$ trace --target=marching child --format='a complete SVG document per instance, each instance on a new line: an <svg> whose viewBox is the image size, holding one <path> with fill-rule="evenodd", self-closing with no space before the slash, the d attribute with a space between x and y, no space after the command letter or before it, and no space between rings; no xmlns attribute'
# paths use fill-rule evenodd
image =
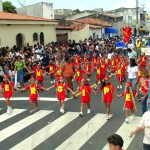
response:
<svg viewBox="0 0 150 150"><path fill-rule="evenodd" d="M106 119L109 120L110 118L110 105L112 101L114 91L116 93L114 86L110 83L110 77L109 76L105 76L104 79L104 81L100 87L96 92L97 93L102 90L102 102L105 103L106 109Z"/></svg>
<svg viewBox="0 0 150 150"><path fill-rule="evenodd" d="M122 89L123 73L123 68L121 67L121 63L118 63L116 72L116 76L118 83L117 89L120 90L118 89Z"/></svg>
<svg viewBox="0 0 150 150"><path fill-rule="evenodd" d="M90 113L90 94L91 90L95 95L96 93L95 92L89 84L88 84L86 79L82 79L81 81L81 85L79 86L77 90L74 94L74 95L79 91L81 95L80 100L81 105L80 106L80 111L79 116L82 117L83 115L84 110L84 106L86 103L88 110L87 108L87 113Z"/></svg>
<svg viewBox="0 0 150 150"><path fill-rule="evenodd" d="M50 87L46 89L49 90L53 88L56 88L56 94L57 98L60 102L60 113L63 114L65 113L64 102L64 101L66 97L66 90L69 90L73 95L74 93L68 86L64 81L64 78L61 76L60 75L58 82L57 82L53 85Z"/></svg>
<svg viewBox="0 0 150 150"><path fill-rule="evenodd" d="M4 75L3 78L3 82L1 86L3 94L4 94L4 97L6 101L7 109L7 114L13 113L12 112L12 111L10 99L13 95L13 90L14 84L13 83L9 81L9 79L8 75Z"/></svg>
<svg viewBox="0 0 150 150"><path fill-rule="evenodd" d="M135 99L136 92L132 90L132 83L130 82L126 82L125 90L122 92L122 94L116 96L119 98L122 96L124 96L125 100L124 104L125 116L125 122L128 123L129 121L129 110L130 110L132 115L131 116L131 120L134 120L134 113L136 109L135 102L134 97Z"/></svg>
<svg viewBox="0 0 150 150"><path fill-rule="evenodd" d="M49 65L45 68L48 68L48 73L50 77L51 83L55 83L54 74L55 70L55 66L52 61L51 59L49 63Z"/></svg>
<svg viewBox="0 0 150 150"><path fill-rule="evenodd" d="M46 88L42 87L41 86L36 84L35 81L35 80L32 76L30 79L30 84L26 86L27 87L20 89L16 89L19 90L24 91L29 90L30 92L29 96L30 104L30 114L33 114L34 111L33 106L33 102L35 105L36 109L34 110L38 111L39 110L38 107L38 96L39 98L38 94L38 90L41 89L46 90Z"/></svg>

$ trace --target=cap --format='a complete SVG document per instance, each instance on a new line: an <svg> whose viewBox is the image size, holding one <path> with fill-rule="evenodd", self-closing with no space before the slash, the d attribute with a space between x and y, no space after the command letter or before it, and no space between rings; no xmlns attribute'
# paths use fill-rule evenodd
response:
<svg viewBox="0 0 150 150"><path fill-rule="evenodd" d="M105 80L109 80L111 78L109 76L105 76L104 79Z"/></svg>
<svg viewBox="0 0 150 150"><path fill-rule="evenodd" d="M34 78L32 77L28 80L33 81L34 81Z"/></svg>
<svg viewBox="0 0 150 150"><path fill-rule="evenodd" d="M132 86L132 83L130 82L126 82L126 85L130 87Z"/></svg>

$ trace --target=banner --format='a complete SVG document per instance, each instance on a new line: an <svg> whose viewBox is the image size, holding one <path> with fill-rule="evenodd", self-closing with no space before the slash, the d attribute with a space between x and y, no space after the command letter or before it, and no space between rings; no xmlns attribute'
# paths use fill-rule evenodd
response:
<svg viewBox="0 0 150 150"><path fill-rule="evenodd" d="M144 54L150 56L150 48L141 48L141 52L144 53L146 53Z"/></svg>
<svg viewBox="0 0 150 150"><path fill-rule="evenodd" d="M123 27L123 37L125 45L127 44L130 39L132 32L132 28L128 27Z"/></svg>

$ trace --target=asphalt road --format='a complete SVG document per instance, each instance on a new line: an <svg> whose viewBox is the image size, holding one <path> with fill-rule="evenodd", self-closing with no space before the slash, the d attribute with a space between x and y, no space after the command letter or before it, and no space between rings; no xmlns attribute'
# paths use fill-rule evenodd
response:
<svg viewBox="0 0 150 150"><path fill-rule="evenodd" d="M21 99L23 97L28 97L29 91L24 92L16 91L14 97L20 97L21 100L12 100L12 106L15 114L15 109L25 110L14 116L10 115L7 120L7 114L3 114L6 112L6 105L4 100L0 100L0 149L2 150L15 149L20 150L24 148L19 145L22 141L26 141L29 137L29 141L32 141L31 146L28 141L26 145L25 143L24 149L49 150L59 149L70 150L70 149L75 150L79 149L82 150L102 150L107 143L107 137L112 134L116 133L120 133L121 136L125 137L124 141L128 148L128 150L141 150L142 148L143 132L139 133L133 138L128 137L131 131L135 129L136 125L138 125L140 118L142 115L140 102L136 101L137 108L136 119L132 121L127 124L123 123L125 118L123 108L124 101L123 97L119 98L114 97L111 107L111 112L112 116L110 120L106 122L105 115L105 105L101 101L101 92L96 96L91 93L91 114L86 114L86 106L84 115L81 119L78 115L80 108L80 101L79 96L75 99L70 99L65 102L65 107L66 113L63 115L60 114L59 109L59 102L50 100L44 101L40 98L39 105L40 111L33 114L33 118L29 119L29 101ZM55 98L55 88L50 91L40 91L39 93L40 97ZM49 81L49 77L45 75L44 87L48 87L52 85ZM116 87L116 80L114 76L111 79L112 84ZM94 74L89 82L93 87L94 81ZM46 129L42 131L34 137L36 133L44 128ZM74 81L74 89L76 90L77 86ZM121 93L123 89L116 92ZM24 119L26 121L19 122ZM19 147L14 147L17 145ZM1 119L4 118L4 121ZM98 116L102 115L102 117ZM125 126L123 129L123 125ZM48 126L48 128L44 127ZM25 124L28 123L28 125ZM16 128L13 127L16 126Z"/></svg>

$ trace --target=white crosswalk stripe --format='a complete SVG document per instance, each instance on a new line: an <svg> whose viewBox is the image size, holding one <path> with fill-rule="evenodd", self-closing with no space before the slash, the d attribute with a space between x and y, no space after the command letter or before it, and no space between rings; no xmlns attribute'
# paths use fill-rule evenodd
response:
<svg viewBox="0 0 150 150"><path fill-rule="evenodd" d="M12 113L8 115L7 113L0 115L0 123L6 120L19 114L27 110L25 109L13 109L13 112Z"/></svg>
<svg viewBox="0 0 150 150"><path fill-rule="evenodd" d="M59 144L56 144L54 149L59 150L77 150L79 149L95 136L96 133L101 131L101 128L105 126L107 124L108 126L109 121L106 120L106 115L104 114L91 114L90 117L85 118L87 117L80 118L78 112L68 112L63 115L58 115L56 119L55 117L55 113L53 114L54 117L51 123L50 121L48 125L44 125L34 132L34 131L29 134L25 137L24 137L19 141L10 146L9 149L14 150L31 150L40 146L47 140L52 140L56 133L59 135L61 131L64 127L69 126L70 129L74 123L75 119L78 123L81 119L87 118L81 123L80 127L75 129L72 133L73 134L68 134L66 139L62 140ZM28 116L24 115L24 118L18 121L13 123L0 131L0 142L8 141L9 136L15 136L17 133L17 137L20 131L26 131L26 127L33 126L31 125L35 126L37 125L32 123L39 122L43 118L48 116L49 117L48 115L52 115L51 113L55 111L45 110L41 110L31 115ZM124 141L124 145L123 149L128 149L128 148L130 144L134 139L134 137L129 137L130 132L139 124L141 117L137 117L133 120L128 123L124 123L119 126L118 131L116 130L115 132L123 137ZM18 117L16 116L23 113L27 110L25 109L14 109L12 114L10 115L9 115L5 113L1 115L0 116L0 122L8 121L13 117ZM103 150L108 150L107 140L104 144ZM45 118L46 122L48 120Z"/></svg>
<svg viewBox="0 0 150 150"><path fill-rule="evenodd" d="M80 148L85 142L95 134L97 130L98 130L107 122L106 117L106 115L102 114L98 114L96 115L83 126L68 139L58 147L55 149L60 150L76 150ZM81 135L83 136L80 136Z"/></svg>
<svg viewBox="0 0 150 150"><path fill-rule="evenodd" d="M70 112L68 113L67 113L55 121L48 125L44 128L39 131L25 140L20 143L11 149L12 150L19 150L17 149L23 150L32 149L34 148L44 141L51 136L56 132L66 125L77 117L78 117L78 113Z"/></svg>
<svg viewBox="0 0 150 150"><path fill-rule="evenodd" d="M16 133L26 127L35 122L39 120L45 116L53 112L54 111L50 111L42 110L44 111L40 111L20 121L8 127L1 131L0 130L1 139L0 137L0 142L4 140L10 136Z"/></svg>
<svg viewBox="0 0 150 150"><path fill-rule="evenodd" d="M135 120L133 120L128 123L124 122L117 132L115 133L118 134L122 137L125 142L124 143L123 148L126 150L132 141L134 137L134 135L132 138L129 136L131 132L132 131L136 128L139 123L141 119L141 117L136 117ZM109 149L107 144L103 149L104 150L108 150Z"/></svg>

